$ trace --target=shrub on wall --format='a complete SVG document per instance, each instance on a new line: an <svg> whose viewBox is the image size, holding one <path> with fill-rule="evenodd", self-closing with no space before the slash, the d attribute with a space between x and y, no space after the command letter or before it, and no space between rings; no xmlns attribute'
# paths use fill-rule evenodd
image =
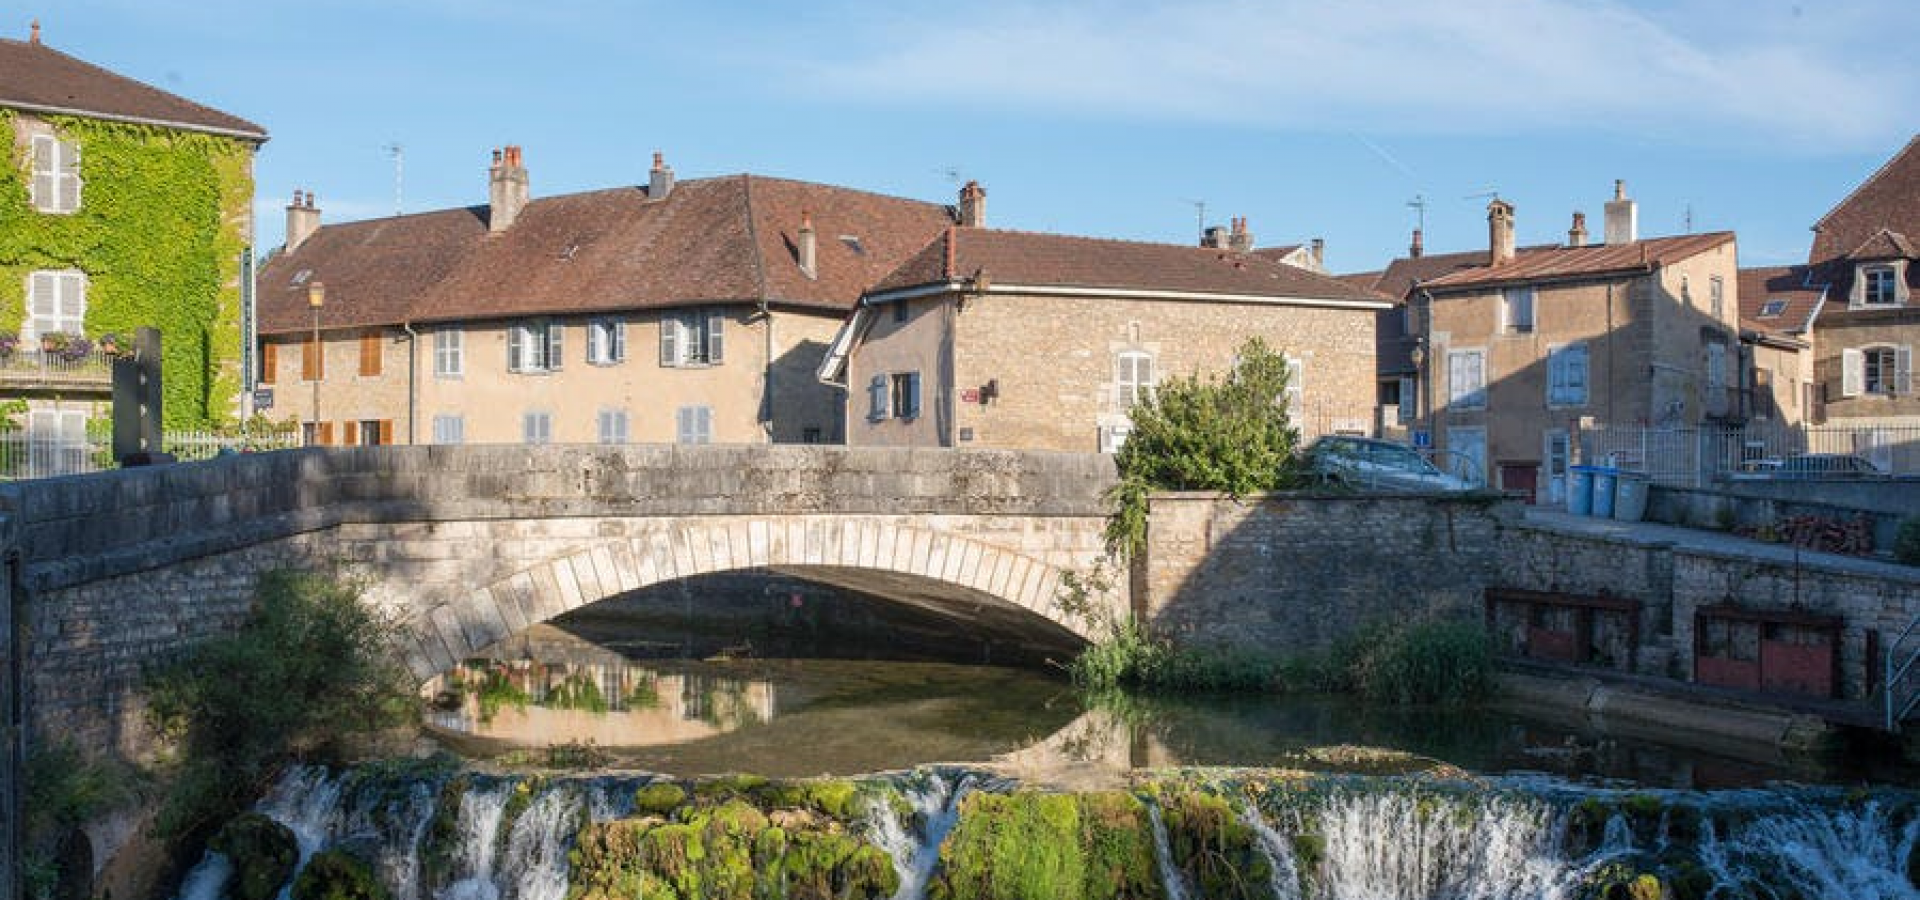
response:
<svg viewBox="0 0 1920 900"><path fill-rule="evenodd" d="M127 334L142 326L157 327L163 334L163 412L167 428L198 427L230 419L240 387L241 316L240 265L247 246L252 193L251 146L240 140L193 132L67 116L47 117L59 137L80 145L84 186L80 208L72 214L45 214L32 209L29 190L30 158L16 143L10 166L0 167L0 332L18 333L24 320L28 274L41 269L79 269L88 275L85 332ZM10 111L0 110L0 131L12 136L17 119Z"/></svg>

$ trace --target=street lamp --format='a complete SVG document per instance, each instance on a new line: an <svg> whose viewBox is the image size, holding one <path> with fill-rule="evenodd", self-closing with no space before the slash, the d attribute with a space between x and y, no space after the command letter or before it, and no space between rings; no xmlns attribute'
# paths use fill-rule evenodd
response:
<svg viewBox="0 0 1920 900"><path fill-rule="evenodd" d="M314 281L309 284L308 293L308 303L312 312L313 324L312 343L313 361L312 384L313 388L312 417L309 445L317 444L320 436L320 381L324 374L324 356L320 333L320 314L325 302L325 287L322 281Z"/></svg>
<svg viewBox="0 0 1920 900"><path fill-rule="evenodd" d="M1425 419L1430 407L1426 400L1429 378L1426 370L1427 354L1426 341L1424 337L1416 337L1414 345L1409 352L1409 358L1416 371L1415 382L1416 391L1413 400L1415 407L1415 414L1413 418L1416 428L1427 432L1428 445L1425 449L1431 450L1435 444L1431 429Z"/></svg>

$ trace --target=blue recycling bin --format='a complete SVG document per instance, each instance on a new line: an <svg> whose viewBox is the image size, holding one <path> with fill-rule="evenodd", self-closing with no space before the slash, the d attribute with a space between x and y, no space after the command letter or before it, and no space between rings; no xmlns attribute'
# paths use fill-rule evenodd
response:
<svg viewBox="0 0 1920 900"><path fill-rule="evenodd" d="M1568 514L1576 516L1591 516L1591 508L1593 481L1593 466L1574 465L1569 467L1566 484L1566 507Z"/></svg>
<svg viewBox="0 0 1920 900"><path fill-rule="evenodd" d="M1644 473L1622 471L1617 475L1613 516L1617 521L1637 522L1642 520L1646 513L1650 495L1650 478Z"/></svg>
<svg viewBox="0 0 1920 900"><path fill-rule="evenodd" d="M1593 474L1592 498L1590 508L1592 516L1598 518L1612 518L1614 511L1618 477L1620 473L1618 469L1607 467L1595 467Z"/></svg>

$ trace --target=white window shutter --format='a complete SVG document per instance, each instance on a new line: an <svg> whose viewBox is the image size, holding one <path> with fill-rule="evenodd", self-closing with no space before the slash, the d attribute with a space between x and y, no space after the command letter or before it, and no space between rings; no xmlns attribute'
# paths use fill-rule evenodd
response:
<svg viewBox="0 0 1920 900"><path fill-rule="evenodd" d="M563 347L564 325L558 321L549 321L546 327L546 351L545 368L550 371L561 369L563 361Z"/></svg>
<svg viewBox="0 0 1920 900"><path fill-rule="evenodd" d="M869 419L873 421L883 420L888 417L888 378L883 374L875 374L869 384L870 404Z"/></svg>
<svg viewBox="0 0 1920 900"><path fill-rule="evenodd" d="M705 444L712 442L712 408L708 406L696 407L697 427L699 442Z"/></svg>
<svg viewBox="0 0 1920 900"><path fill-rule="evenodd" d="M1864 355L1860 349L1846 348L1842 352L1842 388L1841 393L1843 397L1856 397L1864 392Z"/></svg>
<svg viewBox="0 0 1920 900"><path fill-rule="evenodd" d="M616 362L624 361L626 354L626 323L623 319L613 323L612 340L612 348L609 360Z"/></svg>
<svg viewBox="0 0 1920 900"><path fill-rule="evenodd" d="M604 362L608 360L606 341L603 336L604 323L598 320L588 322L587 335L587 357L590 362Z"/></svg>
<svg viewBox="0 0 1920 900"><path fill-rule="evenodd" d="M1908 394L1914 391L1912 368L1912 345L1901 345L1896 350L1893 393L1900 394Z"/></svg>
<svg viewBox="0 0 1920 900"><path fill-rule="evenodd" d="M523 365L525 349L525 337L523 327L515 325L508 328L507 341L508 368L510 372L518 372L523 370Z"/></svg>
<svg viewBox="0 0 1920 900"><path fill-rule="evenodd" d="M716 313L710 315L708 321L709 326L708 341L708 364L718 365L723 362L723 331L725 319L723 315Z"/></svg>
<svg viewBox="0 0 1920 900"><path fill-rule="evenodd" d="M57 209L64 212L69 212L79 209L81 181L79 174L80 158L80 145L72 142L56 142L56 146L59 150L60 165L55 177L58 184Z"/></svg>
<svg viewBox="0 0 1920 900"><path fill-rule="evenodd" d="M58 161L58 144L51 135L35 135L32 140L32 203L36 208L45 211L56 207Z"/></svg>
<svg viewBox="0 0 1920 900"><path fill-rule="evenodd" d="M1568 403L1580 405L1585 404L1588 399L1589 360L1587 344L1576 344L1569 347L1566 373L1568 388Z"/></svg>
<svg viewBox="0 0 1920 900"><path fill-rule="evenodd" d="M30 343L36 340L39 336L37 325L39 317L50 315L56 301L54 295L56 288L53 274L48 272L32 272L29 278L28 308L22 335L23 341Z"/></svg>
<svg viewBox="0 0 1920 900"><path fill-rule="evenodd" d="M678 318L670 313L662 313L659 323L659 364L664 367L678 366L680 360L677 350L680 326Z"/></svg>

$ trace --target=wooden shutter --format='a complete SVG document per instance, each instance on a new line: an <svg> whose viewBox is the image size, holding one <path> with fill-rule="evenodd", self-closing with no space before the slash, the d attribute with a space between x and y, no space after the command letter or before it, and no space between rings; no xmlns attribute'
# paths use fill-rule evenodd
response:
<svg viewBox="0 0 1920 900"><path fill-rule="evenodd" d="M54 210L57 205L57 183L58 155L57 142L51 135L35 135L32 140L32 193L34 206L43 211Z"/></svg>
<svg viewBox="0 0 1920 900"><path fill-rule="evenodd" d="M708 319L709 329L707 339L708 363L712 365L720 365L723 361L723 331L725 319L723 315L716 313L710 315Z"/></svg>
<svg viewBox="0 0 1920 900"><path fill-rule="evenodd" d="M614 362L624 361L626 354L626 324L624 320L614 321L611 337L612 343L610 360Z"/></svg>
<svg viewBox="0 0 1920 900"><path fill-rule="evenodd" d="M324 355L322 351L323 345L314 341L310 338L302 344L302 379L309 381L316 381L324 378Z"/></svg>
<svg viewBox="0 0 1920 900"><path fill-rule="evenodd" d="M558 321L551 321L546 324L546 350L545 369L549 371L555 371L562 368L563 358L563 347L564 325Z"/></svg>
<svg viewBox="0 0 1920 900"><path fill-rule="evenodd" d="M680 407L676 414L676 442L684 444L693 442L693 419L694 407Z"/></svg>
<svg viewBox="0 0 1920 900"><path fill-rule="evenodd" d="M329 422L322 422L318 424L317 444L325 446L333 444L333 423Z"/></svg>
<svg viewBox="0 0 1920 900"><path fill-rule="evenodd" d="M382 374L382 355L381 336L377 334L370 334L361 336L359 343L360 358L359 365L359 374L364 377L376 377Z"/></svg>
<svg viewBox="0 0 1920 900"><path fill-rule="evenodd" d="M278 356L278 345L273 343L264 343L261 347L260 368L258 381L262 384L274 384L277 376Z"/></svg>
<svg viewBox="0 0 1920 900"><path fill-rule="evenodd" d="M607 323L603 320L589 320L587 330L587 358L590 363L602 363L611 361L610 356L610 341L603 334L603 330L607 330Z"/></svg>
<svg viewBox="0 0 1920 900"><path fill-rule="evenodd" d="M508 339L507 344L508 360L507 364L509 372L519 372L523 370L526 350L525 329L521 326L514 325L508 328Z"/></svg>
<svg viewBox="0 0 1920 900"><path fill-rule="evenodd" d="M916 418L920 415L921 403L921 378L920 373L914 372L906 374L906 384L905 395L906 407L902 412L903 418Z"/></svg>
<svg viewBox="0 0 1920 900"><path fill-rule="evenodd" d="M347 421L343 423L344 440L343 442L345 446L358 446L360 439L359 423L356 421Z"/></svg>
<svg viewBox="0 0 1920 900"><path fill-rule="evenodd" d="M888 417L888 394L889 386L887 376L883 374L877 374L872 377L869 387L870 401L870 410L868 418L873 421L883 420Z"/></svg>
<svg viewBox="0 0 1920 900"><path fill-rule="evenodd" d="M1568 356L1566 368L1568 395L1566 402L1577 405L1583 405L1587 402L1589 394L1588 382L1589 378L1588 351L1587 344L1573 344L1567 348Z"/></svg>
<svg viewBox="0 0 1920 900"><path fill-rule="evenodd" d="M1902 345L1895 349L1895 369L1892 392L1896 394L1908 394L1914 391L1912 368L1912 345Z"/></svg>
<svg viewBox="0 0 1920 900"><path fill-rule="evenodd" d="M27 315L27 326L23 331L23 340L30 342L35 341L39 336L38 321L43 317L52 316L55 312L57 301L57 287L53 273L36 271L30 275Z"/></svg>
<svg viewBox="0 0 1920 900"><path fill-rule="evenodd" d="M63 212L71 212L79 209L81 182L79 175L80 157L80 145L76 142L56 142L58 165L55 175L57 187L56 208Z"/></svg>
<svg viewBox="0 0 1920 900"><path fill-rule="evenodd" d="M381 419L378 424L379 430L376 443L383 445L390 445L394 443L394 438L393 421L390 419Z"/></svg>
<svg viewBox="0 0 1920 900"><path fill-rule="evenodd" d="M678 344L680 324L676 315L672 313L662 313L659 322L659 364L664 367L673 367L679 365Z"/></svg>
<svg viewBox="0 0 1920 900"><path fill-rule="evenodd" d="M1860 349L1846 348L1842 350L1842 397L1856 397L1864 392L1864 354Z"/></svg>

